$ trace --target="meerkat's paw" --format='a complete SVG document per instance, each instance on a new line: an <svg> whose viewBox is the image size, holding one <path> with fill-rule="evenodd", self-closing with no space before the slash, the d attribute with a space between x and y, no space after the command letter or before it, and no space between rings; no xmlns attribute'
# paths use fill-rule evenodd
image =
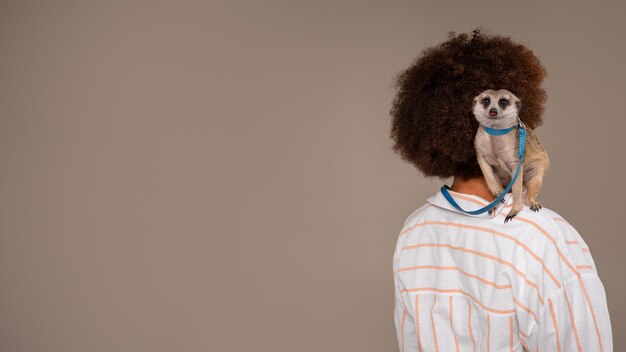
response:
<svg viewBox="0 0 626 352"><path fill-rule="evenodd" d="M535 201L531 201L533 202L530 202L529 207L532 211L536 212L540 210L542 207L540 203Z"/></svg>
<svg viewBox="0 0 626 352"><path fill-rule="evenodd" d="M515 217L519 212L519 210L515 210L513 208L505 218L504 223L506 223Z"/></svg>
<svg viewBox="0 0 626 352"><path fill-rule="evenodd" d="M491 217L493 214L496 210L496 208L505 203L505 202L504 198L502 198L499 203L495 205L491 208L488 211L488 213Z"/></svg>
<svg viewBox="0 0 626 352"><path fill-rule="evenodd" d="M525 202L529 207L532 211L536 212L539 211L542 207L540 203L536 201L534 197L530 195L527 195Z"/></svg>

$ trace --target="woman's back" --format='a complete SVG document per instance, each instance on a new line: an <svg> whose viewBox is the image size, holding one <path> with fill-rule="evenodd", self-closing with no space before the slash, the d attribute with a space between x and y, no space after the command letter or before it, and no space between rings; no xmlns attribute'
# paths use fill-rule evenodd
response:
<svg viewBox="0 0 626 352"><path fill-rule="evenodd" d="M597 275L589 249L574 228L555 212L545 207L538 212L532 212L526 207L509 224L503 222L511 203L511 194L506 194L506 204L499 206L493 217L487 214L469 215L458 211L438 192L407 218L401 231L394 254L393 265L396 298L395 317L400 351L572 351L612 351L611 331L602 284ZM467 210L477 209L487 204L486 200L474 195L450 192L460 206Z"/></svg>

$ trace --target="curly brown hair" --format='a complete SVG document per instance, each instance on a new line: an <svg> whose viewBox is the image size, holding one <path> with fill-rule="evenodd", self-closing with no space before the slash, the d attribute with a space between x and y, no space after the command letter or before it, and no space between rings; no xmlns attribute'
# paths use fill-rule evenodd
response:
<svg viewBox="0 0 626 352"><path fill-rule="evenodd" d="M476 28L471 35L462 33L457 36L454 31L448 33L448 40L436 46L424 49L408 68L396 74L393 80L397 92L389 112L392 118L390 137L394 141L393 150L404 160L412 164L427 177L446 178L452 176L467 178L483 175L477 162L473 143L478 124L472 112L472 99L486 89L507 89L521 99L522 105L519 117L527 127L533 129L541 125L546 94L540 85L548 73L533 52L524 46L514 42L508 37L496 35L486 35Z"/></svg>

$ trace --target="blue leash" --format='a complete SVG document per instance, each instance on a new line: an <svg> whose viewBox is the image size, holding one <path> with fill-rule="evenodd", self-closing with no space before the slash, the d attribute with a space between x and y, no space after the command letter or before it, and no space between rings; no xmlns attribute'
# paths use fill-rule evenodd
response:
<svg viewBox="0 0 626 352"><path fill-rule="evenodd" d="M519 131L519 158L520 160L514 175L511 181L504 191L492 202L484 207L473 211L467 211L461 208L450 194L448 191L449 186L445 185L441 187L441 191L446 199L456 208L468 214L477 215L486 212L500 202L509 191L514 183L517 177L523 161L525 139L526 137L526 130L522 122L518 118L518 124L506 129L493 129L486 126L482 125L483 129L488 133L492 135L503 135L508 133L517 127Z"/></svg>

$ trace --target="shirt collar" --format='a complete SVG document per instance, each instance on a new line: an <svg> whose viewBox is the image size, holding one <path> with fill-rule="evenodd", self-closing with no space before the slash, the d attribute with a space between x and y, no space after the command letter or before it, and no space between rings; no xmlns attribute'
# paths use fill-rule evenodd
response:
<svg viewBox="0 0 626 352"><path fill-rule="evenodd" d="M504 204L501 203L495 206L495 213L491 216L486 212L479 214L467 214L456 208L451 204L448 201L441 192L439 189L436 193L428 198L427 202L439 207L453 211L468 216L484 218L492 218L496 216L501 212L505 205L509 205L512 204L512 193L508 193L503 197ZM490 203L490 201L476 195L457 192L448 189L448 191L460 207L467 211L471 211L479 209ZM527 191L525 188L522 194L522 199L525 199Z"/></svg>

